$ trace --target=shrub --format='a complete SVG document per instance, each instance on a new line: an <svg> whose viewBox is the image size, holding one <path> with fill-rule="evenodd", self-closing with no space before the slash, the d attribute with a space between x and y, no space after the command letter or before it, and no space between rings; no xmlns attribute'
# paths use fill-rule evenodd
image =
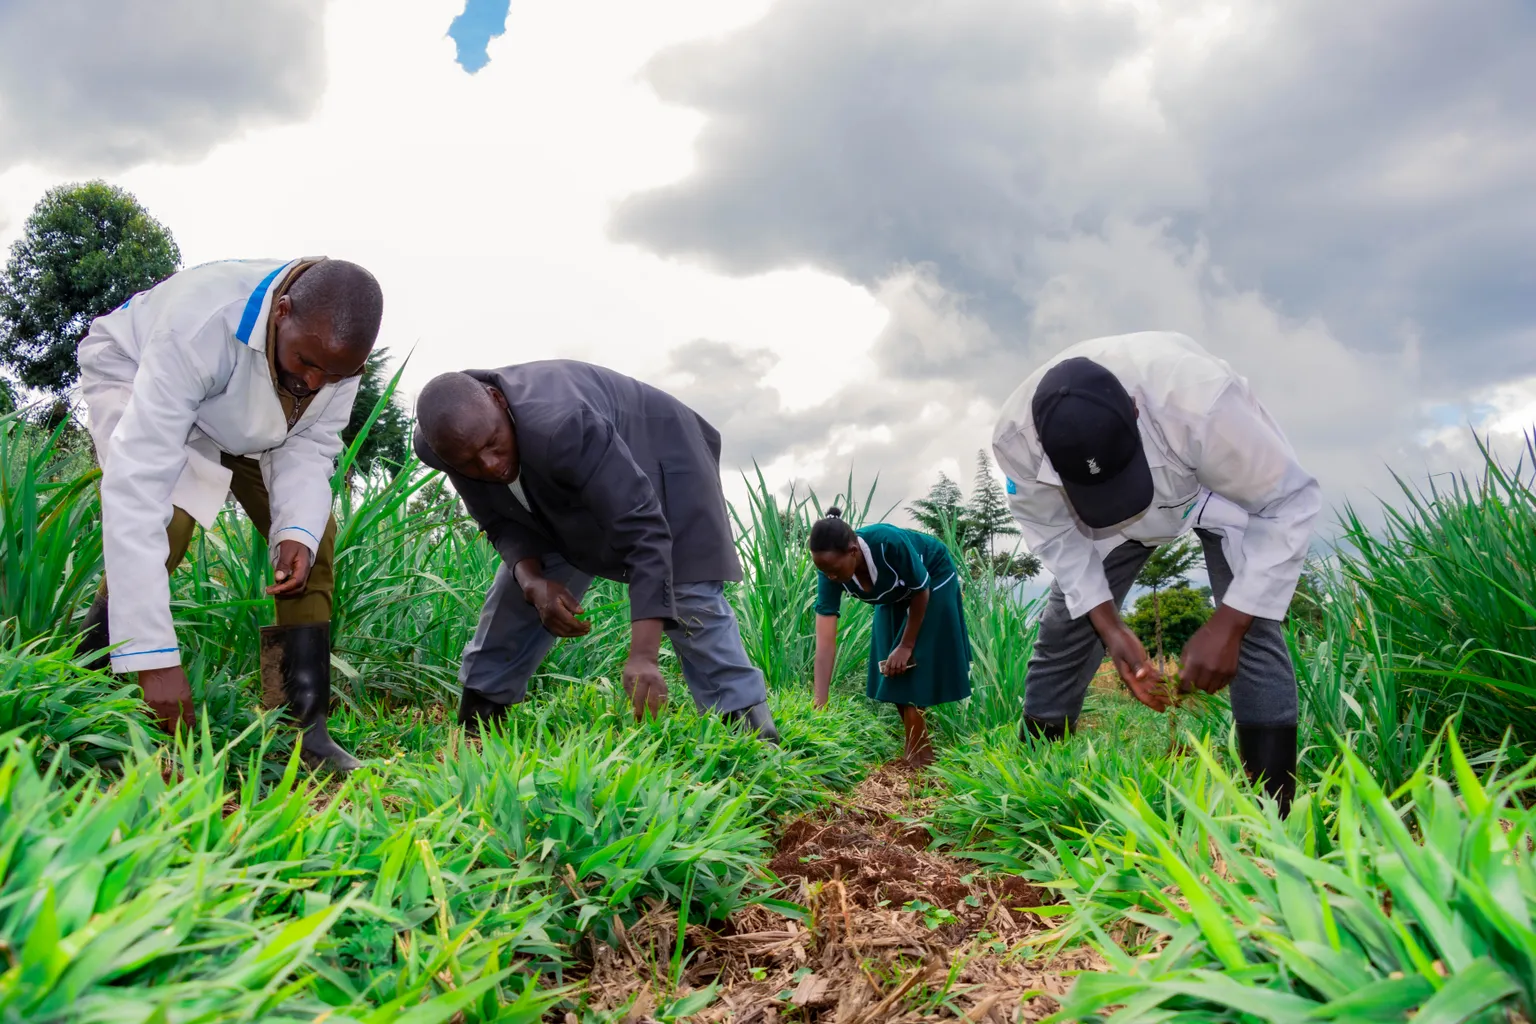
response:
<svg viewBox="0 0 1536 1024"><path fill-rule="evenodd" d="M1176 657L1196 631L1210 618L1214 611L1208 590L1194 589L1184 583L1162 590L1159 595L1145 594L1139 598L1132 612L1125 620L1149 652L1155 652L1157 639L1157 619L1160 612L1163 648L1168 655Z"/></svg>

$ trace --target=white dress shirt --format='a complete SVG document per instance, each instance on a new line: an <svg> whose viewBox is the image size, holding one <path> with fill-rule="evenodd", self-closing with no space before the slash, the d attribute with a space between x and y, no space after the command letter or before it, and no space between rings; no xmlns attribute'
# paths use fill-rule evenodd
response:
<svg viewBox="0 0 1536 1024"><path fill-rule="evenodd" d="M1112 598L1101 558L1127 539L1156 546L1173 540L1196 527L1217 533L1235 578L1222 603L1258 618L1281 619L1286 613L1310 543L1311 525L1322 504L1318 484L1301 466L1281 430L1250 391L1247 381L1188 337L1170 332L1147 332L1089 340L1064 350L1034 372L1005 402L993 438L994 455L1008 479L1009 504L1028 547L1056 577L1074 619ZM1040 379L1055 364L1072 357L1085 357L1113 372L1137 404L1139 430L1154 483L1153 505L1139 518L1106 530L1092 530L1077 518L1035 432L1031 404Z"/></svg>

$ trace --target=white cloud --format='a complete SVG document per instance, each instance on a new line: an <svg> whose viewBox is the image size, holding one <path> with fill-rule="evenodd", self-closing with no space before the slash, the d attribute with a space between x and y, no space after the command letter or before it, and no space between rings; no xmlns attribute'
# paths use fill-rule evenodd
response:
<svg viewBox="0 0 1536 1024"><path fill-rule="evenodd" d="M387 295L381 342L398 354L417 348L404 384L411 390L439 371L556 356L592 359L644 377L662 374L672 350L701 336L774 351L778 359L766 377L790 410L825 399L835 383L818 371L830 354L867 350L886 317L866 290L814 270L776 272L745 280L727 278L612 242L604 234L610 208L625 194L688 173L698 116L661 105L636 75L644 60L666 43L718 32L760 14L762 0L679 0L641 5L578 3L517 6L505 34L491 43L489 65L472 77L459 69L444 31L463 1L336 0L326 24L328 86L314 116L303 123L246 132L193 165L145 164L114 177L174 231L188 265L233 256L325 253L357 260L378 274ZM0 176L0 240L8 244L43 189L72 174L22 165Z"/></svg>
<svg viewBox="0 0 1536 1024"><path fill-rule="evenodd" d="M767 46L699 44L652 59L677 42L720 37L765 15L769 0L673 0L516 5L483 70L465 75L444 32L463 0L333 0L326 10L324 88L307 120L278 127L227 126L234 134L193 165L174 152L115 176L174 230L188 264L234 256L328 253L368 265L387 290L383 341L398 355L415 346L408 391L441 370L555 356L591 359L676 388L739 439L738 462L758 454L774 484L802 478L824 488L880 475L885 503L917 496L941 470L969 486L975 451L987 445L997 404L1043 355L1095 334L1164 327L1189 332L1248 376L1335 500L1384 485L1384 463L1409 472L1467 458L1467 431L1419 438L1425 405L1489 405L1503 434L1536 415L1536 384L1479 392L1421 369L1418 321L1393 304L1428 263L1421 251L1477 237L1444 227L1404 240L1379 271L1350 265L1375 328L1364 341L1308 295L1337 296L1338 287L1286 290L1265 280L1264 261L1310 270L1311 227L1328 245L1326 267L1340 267L1339 230L1288 223L1308 201L1361 207L1360 195L1380 197L1370 216L1452 207L1507 188L1532 161L1530 135L1489 136L1495 117L1470 117L1463 131L1430 121L1336 168L1323 159L1329 138L1347 136L1342 114L1305 142L1309 158L1256 194L1249 172L1291 144L1246 132L1245 96L1284 97L1306 71L1320 11L1314 3L1265 51L1266 25L1286 20L1275 4L1137 3L964 3L938 29L929 24L950 8L906 2L906 21L869 6L788 4ZM626 197L673 182L686 186L700 168L711 171L727 227L680 219L684 253L726 235L721 263L773 272L738 278L609 239L610 219ZM46 186L94 173L84 158L61 166L14 165L0 176L0 242L9 242ZM649 74L705 111L663 105L640 73ZM741 91L772 89L785 106L739 101ZM1212 210L1223 235L1205 233L1189 211ZM911 54L924 75L912 86L894 55ZM1519 332L1505 335L1504 351L1533 347ZM706 123L719 146L694 150ZM1430 4L1417 0L1415 18L1434 25ZM1322 46L1336 68L1349 54Z"/></svg>

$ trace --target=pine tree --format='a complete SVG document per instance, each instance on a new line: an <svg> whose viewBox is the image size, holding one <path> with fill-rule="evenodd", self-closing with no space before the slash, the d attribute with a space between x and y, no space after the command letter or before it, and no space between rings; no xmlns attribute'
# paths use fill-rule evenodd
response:
<svg viewBox="0 0 1536 1024"><path fill-rule="evenodd" d="M947 541L951 541L965 550L970 528L961 489L941 471L939 481L933 485L925 498L915 501L907 508L914 520L925 530Z"/></svg>
<svg viewBox="0 0 1536 1024"><path fill-rule="evenodd" d="M1201 548L1187 535L1174 542L1160 547L1153 552L1136 578L1136 584L1152 589L1157 656L1160 666L1164 659L1162 622L1160 602L1160 591L1171 586L1186 584L1188 574L1201 554Z"/></svg>
<svg viewBox="0 0 1536 1024"><path fill-rule="evenodd" d="M393 394L389 402L371 427L349 474L360 474L367 478L378 468L391 476L406 465L410 452L411 416ZM366 362L348 424L341 433L343 444L350 446L388 388L393 375L389 362L389 349L383 347L374 349Z"/></svg>
<svg viewBox="0 0 1536 1024"><path fill-rule="evenodd" d="M978 450L977 467L973 492L966 510L966 517L970 522L973 546L981 550L990 561L994 556L993 541L997 535L1016 536L1019 532L1014 523L1002 489L993 475L991 461L985 450Z"/></svg>

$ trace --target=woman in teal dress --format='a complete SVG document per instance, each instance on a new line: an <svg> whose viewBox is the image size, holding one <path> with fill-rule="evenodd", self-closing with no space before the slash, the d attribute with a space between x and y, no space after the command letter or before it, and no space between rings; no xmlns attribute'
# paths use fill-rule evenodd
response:
<svg viewBox="0 0 1536 1024"><path fill-rule="evenodd" d="M809 547L820 574L816 604L815 705L826 705L836 653L838 616L844 594L876 606L866 692L871 699L897 705L906 734L905 756L908 763L918 767L934 760L923 709L968 697L971 648L965 623L958 575L946 547L934 536L881 523L854 530L834 507L810 530Z"/></svg>

